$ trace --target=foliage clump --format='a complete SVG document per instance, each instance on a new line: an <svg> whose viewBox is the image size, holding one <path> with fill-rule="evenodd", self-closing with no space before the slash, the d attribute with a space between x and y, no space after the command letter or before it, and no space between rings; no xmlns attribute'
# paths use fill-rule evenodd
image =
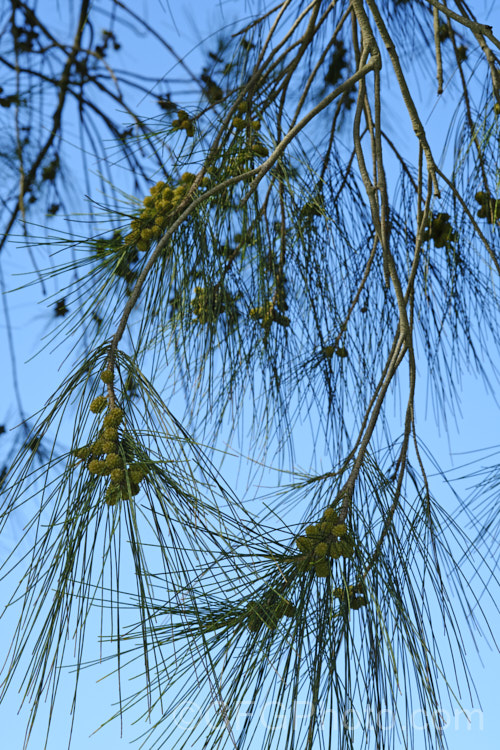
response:
<svg viewBox="0 0 500 750"><path fill-rule="evenodd" d="M136 247L131 245L127 242L121 229L117 229L108 237L101 237L93 240L91 244L91 249L99 263L106 263L114 275L117 276L125 281L129 290L138 275L137 268L137 263L139 259L139 255Z"/></svg>
<svg viewBox="0 0 500 750"><path fill-rule="evenodd" d="M252 632L257 632L265 625L268 629L273 630L277 628L279 620L284 617L293 618L296 613L296 608L292 603L271 589L261 599L251 600L247 602L245 615L248 629Z"/></svg>
<svg viewBox="0 0 500 750"><path fill-rule="evenodd" d="M26 684L34 697L57 682L65 646L51 636L69 632L71 602L78 595L77 632L82 632L97 588L111 580L110 606L120 671L123 638L132 646L134 626L125 633L119 610L125 565L106 557L113 547L132 550L138 597L137 647L144 650L144 694L155 708L178 678L187 694L195 688L223 706L202 746L221 749L229 715L242 698L273 694L285 705L302 696L311 701L311 719L262 739L267 748L321 745L319 720L326 706L376 703L394 712L417 697L425 713L438 707L439 656L435 646L435 601L440 604L445 632L461 645L442 570L450 570L460 586L462 573L453 552L460 537L432 497L415 417L420 374L427 367L434 394L442 394L445 411L455 402L453 371L488 353L475 334L483 327L498 350L497 299L490 276L500 270L493 232L480 232L470 212L470 185L480 181L478 218L497 224L500 204L491 192L496 182L497 89L492 32L457 13L428 2L353 0L341 13L337 3L287 3L253 19L222 42L199 77L182 64L177 68L190 79L183 109L152 86L163 114L154 134L140 117L120 126L117 137L141 198L128 200L126 213L117 211L119 192L103 208L125 226L89 243L94 255L88 307L97 326L96 339L81 338L87 349L80 374L69 378L51 404L43 431L33 431L26 462L18 460L23 483L48 428L86 386L97 362L127 363L127 377L116 397L112 364L99 376L107 394L92 400L81 397L73 444L80 446L82 425L92 422L91 442L75 449L58 484L43 479L43 492L57 502L42 501L31 565L20 576L25 600L9 669L13 673L38 616L28 617L36 586L56 592L36 646ZM210 465L209 451L227 428L239 432L249 399L253 434L283 457L306 417L330 465L323 476L309 471L290 488L276 490L282 508L308 507L313 522L283 543L275 540L287 522L267 501L249 512ZM438 95L450 70L462 88L463 135L449 180L446 160L435 162L434 138L413 95L411 47L417 34L419 51L435 56ZM64 141L56 125L32 164L20 124L15 159L22 168L12 188L12 223L35 200L39 182L47 182L49 214L57 211ZM83 114L94 58L101 63L115 37L110 30L91 54L80 48L66 78L80 90ZM469 79L467 35L481 40L486 86L479 109ZM180 383L188 399L186 414L197 438L174 419L156 389ZM24 122L22 91L0 98L6 117L12 107ZM384 95L392 79L405 110L394 129L394 97ZM242 748L252 743L251 718L232 744ZM380 750L394 745L394 736L380 732L373 738ZM3 483L9 512L22 504L21 488L6 496ZM464 612L472 608L474 595L465 581ZM343 750L354 742L347 729L338 739ZM69 313L63 297L54 308L58 318ZM392 433L398 403L403 408L396 438ZM93 552L102 533L105 554ZM478 262L480 242L490 261ZM100 523L114 505L113 523ZM75 278L85 287L77 257ZM32 44L19 35L17 51ZM144 503L130 502L142 487ZM122 337L131 357L117 350ZM167 710L153 725L171 720ZM139 423L148 448L139 441ZM352 619L348 612L368 608Z"/></svg>
<svg viewBox="0 0 500 750"><path fill-rule="evenodd" d="M201 325L216 322L220 315L227 312L231 320L233 320L236 312L235 303L235 299L227 290L217 285L213 287L207 286L196 286L194 290L194 297L192 301L192 309L195 320Z"/></svg>

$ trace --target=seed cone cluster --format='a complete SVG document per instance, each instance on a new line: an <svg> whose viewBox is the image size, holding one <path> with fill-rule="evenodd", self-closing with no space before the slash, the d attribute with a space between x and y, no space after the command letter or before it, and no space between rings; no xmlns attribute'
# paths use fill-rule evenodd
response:
<svg viewBox="0 0 500 750"><path fill-rule="evenodd" d="M475 198L480 207L476 214L480 218L485 218L489 224L500 223L500 199L496 199L491 195L483 191L476 193Z"/></svg>
<svg viewBox="0 0 500 750"><path fill-rule="evenodd" d="M127 454L124 448L126 438L124 433L120 431L124 415L122 409L116 407L109 408L103 418L102 427L96 440L91 444L78 448L72 452L75 457L86 462L86 467L90 475L109 478L105 494L105 502L109 505L114 505L121 500L138 494L140 487L140 482L145 478L146 472L141 464L128 461ZM94 413L102 413L108 406L108 399L104 396L97 396L90 405L90 411ZM105 370L101 375L101 380L108 384L112 382L113 376L110 370Z"/></svg>
<svg viewBox="0 0 500 750"><path fill-rule="evenodd" d="M450 223L450 215L446 213L438 213L433 215L432 219L424 231L423 239L426 241L432 240L436 248L441 248L454 241L457 239L457 235L454 231L452 226Z"/></svg>
<svg viewBox="0 0 500 750"><path fill-rule="evenodd" d="M125 242L125 237L121 230L117 230L109 237L103 237L95 240L93 249L99 261L112 261L112 268L113 274L123 279L127 285L127 289L130 289L132 284L138 276L138 271L136 264L139 259L139 254L136 247L132 247Z"/></svg>
<svg viewBox="0 0 500 750"><path fill-rule="evenodd" d="M298 556L297 561L298 569L304 571L312 569L318 577L329 577L331 573L331 561L339 559L340 557L351 558L354 552L354 541L348 532L346 525L340 521L337 512L332 508L327 508L324 513L321 521L317 524L311 525L306 528L306 536L300 536L296 538L295 542L302 555Z"/></svg>
<svg viewBox="0 0 500 750"><path fill-rule="evenodd" d="M128 244L135 245L138 251L143 252L148 250L152 242L159 240L163 233L172 222L176 210L190 189L195 179L195 174L186 171L181 177L177 185L173 187L160 180L151 189L149 195L144 198L142 211L131 223L131 230L125 239ZM202 181L202 187L207 187L210 181L208 177Z"/></svg>
<svg viewBox="0 0 500 750"><path fill-rule="evenodd" d="M294 617L296 612L294 605L290 602L282 598L274 591L270 591L263 599L249 601L246 606L247 624L248 629L252 632L258 632L260 628L264 625L272 630L276 629L279 620L283 617Z"/></svg>

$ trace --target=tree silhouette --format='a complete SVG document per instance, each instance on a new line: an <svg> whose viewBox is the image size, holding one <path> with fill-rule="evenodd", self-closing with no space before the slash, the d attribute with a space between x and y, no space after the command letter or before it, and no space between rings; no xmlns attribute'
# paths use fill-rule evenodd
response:
<svg viewBox="0 0 500 750"><path fill-rule="evenodd" d="M498 351L500 42L462 0L374 0L281 2L222 32L198 74L164 42L184 77L146 80L110 65L125 22L158 41L161 35L125 2L82 3L70 22L74 39L63 44L31 3L14 0L2 33L2 63L12 74L0 101L10 125L2 159L8 176L3 204L4 239L21 227L29 253L37 245L29 210L42 204L48 221L65 204L64 159L68 101L74 102L80 122L82 155L98 159L101 189L87 220L76 232L71 222L46 244L62 248L61 260L47 270L35 268L40 291L55 276L64 290L54 301L55 339L70 342L71 369L37 417L27 420L18 388L19 427L2 472L2 527L30 500L35 511L2 569L18 576L10 604L20 611L5 669L2 696L21 678L25 699L31 702L28 736L45 693L54 703L69 645L76 655L75 706L80 668L88 661L110 660L116 673L135 669L141 685L128 694L120 681L117 715L148 719L145 746L237 747L306 748L412 745L411 711L422 710L429 747L444 747L441 712L443 690L449 697L470 680L459 627L481 623L480 597L494 598L493 558L473 541L481 526L472 513L468 530L434 496L428 469L435 466L419 436L415 392L425 377L446 421L459 402L456 371L494 366ZM301 424L308 417L328 470L307 469L250 502L224 480L223 443L248 432L240 447L256 466L273 460L286 473ZM456 104L455 121L442 127L448 140L457 135L452 159L426 124L428 109L414 93L420 80L433 87L432 99ZM134 88L157 101L161 117L139 116L124 93ZM200 713L182 737L177 717L194 700ZM85 628L100 617L103 644L89 645ZM133 178L134 195L122 190L118 173L125 165ZM473 550L474 585L458 561ZM187 411L176 418L170 399L183 392ZM377 719L386 710L396 718L389 732ZM261 704L273 705L264 730L259 722ZM487 509L489 529L496 524L494 495ZM346 717L361 716L362 740ZM445 659L452 658L456 677L449 677ZM95 33L105 12L109 27ZM484 480L490 489L496 485L496 472ZM103 147L105 131L116 151Z"/></svg>

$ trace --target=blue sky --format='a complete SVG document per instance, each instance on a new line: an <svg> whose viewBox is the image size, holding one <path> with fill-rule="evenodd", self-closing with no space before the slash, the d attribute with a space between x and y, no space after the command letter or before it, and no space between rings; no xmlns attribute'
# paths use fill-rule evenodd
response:
<svg viewBox="0 0 500 750"><path fill-rule="evenodd" d="M471 453L500 444L498 425L498 406L494 397L475 376L463 373L461 412L448 426L448 432L436 422L432 406L427 399L425 381L419 383L417 398L418 408L417 423L425 443L444 469L458 467L481 454ZM43 300L37 310L33 303L33 287L17 292L9 298L19 369L20 384L27 412L36 411L57 383L60 376L59 367L64 349L45 348L35 359L30 359L39 346L42 336L50 330L52 317L51 304ZM228 22L238 17L246 3L237 1L210 5L200 2L171 4L142 1L140 10L156 28L161 29L178 52L192 51L191 62L196 71L203 63L201 39L211 30L218 31L220 12ZM464 635L468 647L466 655L482 701L482 724L478 713L474 714L471 729L462 718L450 717L450 726L445 730L452 750L464 750L472 744L479 750L498 750L498 714L500 707L500 692L498 688L499 654L481 642L481 659L477 654L473 643ZM140 733L140 726L129 728L125 715L121 742L119 724L115 722L92 734L110 716L110 704L116 694L114 677L100 681L107 671L104 664L102 669L83 671L81 679L80 696L73 733L72 747L76 750L108 750L109 746L123 747ZM19 697L11 693L1 707L3 745L16 750L22 747L27 715L25 710L18 714ZM48 745L49 750L65 746L69 725L69 698L71 694L73 677L62 675L61 680L61 696ZM165 76L172 75L172 60L167 60L160 48L150 47L146 59L139 44L130 48L128 63L144 70L165 70ZM20 251L12 241L5 266L9 274L23 273L26 267ZM500 30L500 14L493 2L471 2L472 8L487 7L487 20L498 34ZM4 367L0 374L5 404L12 400L12 381L8 368ZM296 446L300 464L307 465L311 442L298 436ZM8 644L15 619L8 615L0 623L1 643ZM44 740L44 718L43 713L33 730L32 747L40 748ZM443 132L442 114L439 110L430 115L429 123L437 140ZM456 500L443 484L441 502L450 510L456 506ZM0 583L0 601L6 601L11 580ZM233 487L238 488L237 477L228 464L226 478ZM23 282L23 277L10 276L6 285L11 288ZM465 692L463 699L464 709L479 709L478 704L473 705ZM0 351L6 351L5 326L0 329ZM7 537L0 544L0 554L4 554L11 540ZM13 540L24 522L21 517L18 527L10 528ZM12 422L14 411L7 409L6 420ZM498 614L491 609L491 618L498 623ZM55 286L49 291L57 295L61 290Z"/></svg>

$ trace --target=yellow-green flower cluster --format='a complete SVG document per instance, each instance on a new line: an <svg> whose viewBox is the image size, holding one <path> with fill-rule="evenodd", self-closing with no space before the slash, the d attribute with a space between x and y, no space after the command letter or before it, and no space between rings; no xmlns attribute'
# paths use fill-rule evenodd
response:
<svg viewBox="0 0 500 750"><path fill-rule="evenodd" d="M161 180L151 188L149 195L144 198L142 211L131 223L131 230L124 240L136 246L139 251L143 252L148 250L153 241L157 241L172 222L172 216L179 204L183 201L195 178L194 174L187 172L182 175L178 184L174 187L168 185ZM206 179L202 185L206 186Z"/></svg>
<svg viewBox="0 0 500 750"><path fill-rule="evenodd" d="M478 218L485 218L489 224L493 224L496 222L500 222L500 199L496 199L491 195L483 191L476 193L475 200L479 203L480 207L477 213Z"/></svg>
<svg viewBox="0 0 500 750"><path fill-rule="evenodd" d="M290 324L290 319L279 310L277 308L272 301L262 306L250 309L249 314L252 320L259 321L261 326L266 330L270 329L272 323L276 323L284 327L288 327Z"/></svg>
<svg viewBox="0 0 500 750"><path fill-rule="evenodd" d="M107 398L104 396L97 396L92 402L90 406L90 411L97 414L102 412L106 408L107 404Z"/></svg>
<svg viewBox="0 0 500 750"><path fill-rule="evenodd" d="M108 385L110 385L113 381L113 374L111 370L107 369L102 372L100 377L102 382Z"/></svg>
<svg viewBox="0 0 500 750"><path fill-rule="evenodd" d="M318 577L328 577L331 573L331 560L336 560L341 557L352 558L354 551L354 542L347 529L346 525L340 522L337 512L332 508L328 508L324 513L321 521L317 524L311 525L306 528L306 535L297 537L295 543L302 555L298 556L298 567L302 570L308 570L313 569Z"/></svg>
<svg viewBox="0 0 500 750"><path fill-rule="evenodd" d="M172 127L176 130L185 130L186 136L190 137L194 136L194 121L190 117L186 111L181 109L176 112L177 117L172 122Z"/></svg>
<svg viewBox="0 0 500 750"><path fill-rule="evenodd" d="M295 606L289 601L281 597L274 592L269 592L263 599L249 601L246 606L247 627L252 632L257 632L264 625L272 630L276 629L279 620L283 617L294 617L296 613Z"/></svg>
<svg viewBox="0 0 500 750"><path fill-rule="evenodd" d="M92 476L109 478L104 499L108 505L113 505L122 500L138 494L140 482L145 478L146 473L141 463L129 463L126 459L121 443L120 430L123 420L124 414L121 408L113 407L108 409L103 418L101 429L95 441L72 452L75 457L86 462L86 468ZM91 402L90 409L93 413L101 413L109 405L106 396L99 396ZM104 383L110 384L114 378L111 370L106 370L100 375Z"/></svg>

